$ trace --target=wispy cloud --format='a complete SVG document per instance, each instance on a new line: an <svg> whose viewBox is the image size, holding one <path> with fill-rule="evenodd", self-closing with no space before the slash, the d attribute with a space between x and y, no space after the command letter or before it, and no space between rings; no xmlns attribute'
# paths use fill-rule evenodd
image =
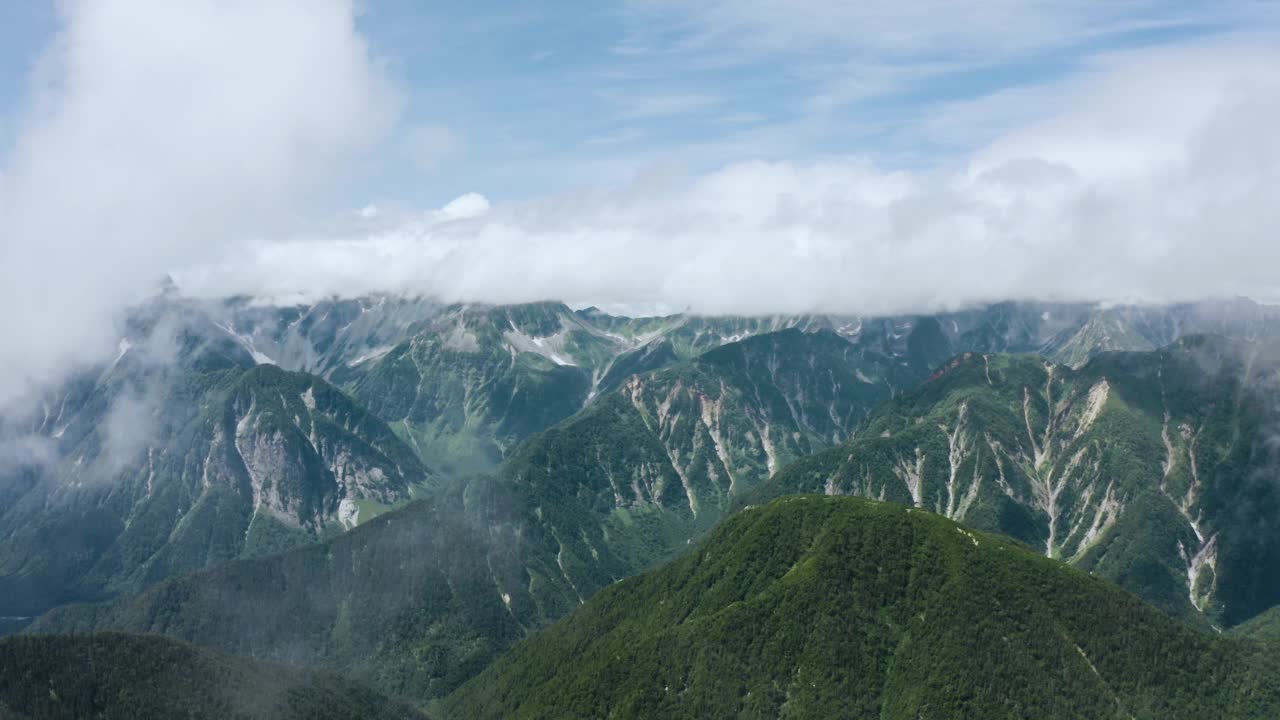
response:
<svg viewBox="0 0 1280 720"><path fill-rule="evenodd" d="M792 130L807 133L801 138L814 153L836 149L879 155L887 160L909 154L970 151L994 134L980 131L945 131L934 119L938 110L957 113L966 102L979 100L990 109L987 96L1003 92L1009 97L1045 83L1076 75L1096 57L1118 49L1180 45L1191 39L1261 29L1280 30L1280 4L1233 0L1210 4L1148 0L1118 3L1101 0L1067 3L1002 0L970 2L952 0L837 2L822 0L711 0L699 4L668 0L627 0L628 31L622 41L634 66L680 68L669 75L689 88L701 81L719 88L723 104L770 106L786 114ZM915 144L933 132L944 142L922 149ZM1015 110L1009 117L991 118L1005 127L1026 117Z"/></svg>
<svg viewBox="0 0 1280 720"><path fill-rule="evenodd" d="M1136 0L1120 3L1096 0L1066 3L1032 0L990 0L983 2L944 0L833 2L826 0L712 0L689 4L678 0L627 0L633 22L629 46L657 52L709 53L745 59L757 54L780 53L789 55L807 50L837 49L854 56L870 54L881 60L913 61L921 59L980 58L988 62L1010 55L1033 53L1092 42L1103 37L1182 27L1239 27L1260 21L1274 20L1278 13L1273 5L1249 0L1226 0L1211 5L1163 0Z"/></svg>

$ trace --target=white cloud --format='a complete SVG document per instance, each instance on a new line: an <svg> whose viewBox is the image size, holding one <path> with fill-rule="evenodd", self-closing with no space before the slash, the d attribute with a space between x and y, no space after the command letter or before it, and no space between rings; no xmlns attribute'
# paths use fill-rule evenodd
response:
<svg viewBox="0 0 1280 720"><path fill-rule="evenodd" d="M354 25L352 0L74 0L61 5L62 29L40 64L14 143L0 162L0 363L0 404L25 388L55 378L74 364L109 353L121 308L152 288L170 267L198 262L251 235L281 233L327 185L394 123L398 101Z"/></svg>
<svg viewBox="0 0 1280 720"><path fill-rule="evenodd" d="M486 213L490 210L490 204L487 198L477 193L468 193L452 200L440 210L441 215L448 219L457 219L477 217Z"/></svg>
<svg viewBox="0 0 1280 720"><path fill-rule="evenodd" d="M865 160L838 158L808 163L742 162L696 177L653 172L628 186L501 205L475 216L437 211L406 219L385 217L366 236L303 240L261 247L251 261L189 270L179 281L200 293L321 291L349 294L388 290L435 294L447 299L511 302L557 297L573 302L656 304L711 313L830 311L879 313L921 311L1011 298L1160 301L1236 295L1276 297L1280 206L1274 201L1280 170L1280 79L1269 69L1280 66L1280 52L1269 45L1218 45L1125 54L1100 60L1088 76L1037 92L1055 112L1005 133L957 169L890 173Z"/></svg>

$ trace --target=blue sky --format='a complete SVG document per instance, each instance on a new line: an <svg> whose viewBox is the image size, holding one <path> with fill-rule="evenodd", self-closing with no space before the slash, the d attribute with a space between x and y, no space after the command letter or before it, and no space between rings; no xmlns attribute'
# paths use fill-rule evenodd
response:
<svg viewBox="0 0 1280 720"><path fill-rule="evenodd" d="M963 128L951 133L939 126L949 106L1015 88L1052 83L1079 72L1098 54L1257 30L1276 16L1264 3L1200 2L994 2L991 20L972 18L972 3L925 2L920 13L902 12L903 2L725 2L683 3L646 0L616 3L545 2L514 5L506 2L422 3L372 0L361 24L410 89L406 122L447 129L459 146L440 168L447 178L421 177L433 200L467 188L499 199L544 190L621 181L652 166L676 164L695 172L746 158L800 159L829 155L866 155L888 166L918 167L944 163L996 134L1000 128ZM414 175L407 171L388 178L381 191L392 194ZM1080 11L1054 11L1053 5L1073 5Z"/></svg>
<svg viewBox="0 0 1280 720"><path fill-rule="evenodd" d="M695 172L746 159L803 159L847 155L865 156L886 167L929 167L945 164L987 141L1035 108L966 125L949 121L956 108L1015 89L1057 83L1087 68L1094 57L1111 52L1194 41L1218 35L1276 29L1276 2L1182 0L1054 3L1005 0L963 4L944 0L845 3L798 0L568 2L364 0L358 21L377 57L400 86L403 108L400 126L379 157L349 189L352 200L434 207L468 190L499 200L623 182L639 173L671 168ZM8 2L0 28L0 107L11 131L35 59L57 26L52 2Z"/></svg>

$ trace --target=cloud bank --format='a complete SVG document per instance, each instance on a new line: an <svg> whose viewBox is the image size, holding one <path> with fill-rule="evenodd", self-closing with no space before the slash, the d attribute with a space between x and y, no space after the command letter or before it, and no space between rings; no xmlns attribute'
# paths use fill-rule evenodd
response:
<svg viewBox="0 0 1280 720"><path fill-rule="evenodd" d="M1040 102L1045 110L955 166L925 171L887 171L856 157L805 162L743 162L698 177L659 169L625 186L490 207L481 197L467 196L443 210L400 216L379 214L330 235L262 244L251 253L184 269L179 283L194 294L351 295L380 291L432 294L448 300L515 302L549 298L614 305L656 305L705 313L843 312L892 313L938 310L1007 299L1161 302L1239 295L1267 300L1280 297L1280 204L1274 200L1280 179L1280 95L1280 51L1265 42L1235 40L1231 43L1125 53L1095 59L1085 73L1066 83L1017 95L1021 102ZM1003 115L1010 96L998 95L953 108L957 119Z"/></svg>
<svg viewBox="0 0 1280 720"><path fill-rule="evenodd" d="M396 117L397 99L356 28L352 0L72 0L60 5L62 29L41 60L14 144L0 158L0 369L0 403L81 363L111 353L122 308L154 289L167 270L215 256L247 236L266 236L290 226L325 189L387 131Z"/></svg>
<svg viewBox="0 0 1280 720"><path fill-rule="evenodd" d="M317 202L331 183L353 173L396 124L399 99L355 24L353 0L189 0L78 0L64 5L63 30L43 61L15 143L0 161L0 404L114 350L120 314L170 272L189 295L311 298L395 292L467 301L512 302L557 298L568 302L741 314L795 312L896 313L933 311L1007 299L1161 302L1237 295L1280 300L1280 204L1273 199L1280 182L1280 51L1274 37L1228 37L1212 44L1173 46L1093 57L1081 72L1052 85L1016 88L946 106L918 128L920 135L996 137L968 155L925 169L887 169L864 157L834 156L785 162L741 161L698 175L661 163L623 185L493 205L480 193L468 193L439 209L412 212L374 205L336 217ZM422 161L444 175L455 161L442 134L423 124L416 133Z"/></svg>

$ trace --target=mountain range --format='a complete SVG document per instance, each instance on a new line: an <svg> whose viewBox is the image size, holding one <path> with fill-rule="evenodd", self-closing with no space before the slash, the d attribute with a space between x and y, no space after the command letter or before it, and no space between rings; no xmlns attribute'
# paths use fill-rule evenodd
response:
<svg viewBox="0 0 1280 720"><path fill-rule="evenodd" d="M361 514L405 502L434 476L407 444L384 423L321 378L256 363L241 347L166 311L157 313L153 325L122 341L119 354L109 366L84 373L29 418L34 434L50 446L53 458L38 470L0 516L0 613L7 616L32 615L64 602L106 597L225 560L279 550L332 535L356 524Z"/></svg>
<svg viewBox="0 0 1280 720"><path fill-rule="evenodd" d="M1274 435L1280 415L1280 345L1198 337L1187 338L1156 352L1102 353L1077 370L1030 356L969 354L956 357L922 386L883 405L853 442L796 462L774 476L759 498L799 492L863 495L924 508L972 526L1017 537L1048 555L1080 566L1120 584L1175 615L1202 617L1219 626L1234 624L1280 602L1280 587L1273 583L1280 550L1269 519L1280 505Z"/></svg>
<svg viewBox="0 0 1280 720"><path fill-rule="evenodd" d="M319 665L421 706L463 708L466 682L561 618L578 616L620 581L692 552L731 513L793 493L861 495L940 514L1111 582L1195 627L1228 629L1278 604L1273 446L1280 311L1243 301L1153 308L1021 303L914 317L629 318L552 303L494 307L383 297L280 307L242 299L212 302L165 296L138 308L111 363L87 369L26 416L4 419L0 434L44 449L44 456L0 470L0 613L40 634L113 630L170 635L221 651L294 665Z"/></svg>

